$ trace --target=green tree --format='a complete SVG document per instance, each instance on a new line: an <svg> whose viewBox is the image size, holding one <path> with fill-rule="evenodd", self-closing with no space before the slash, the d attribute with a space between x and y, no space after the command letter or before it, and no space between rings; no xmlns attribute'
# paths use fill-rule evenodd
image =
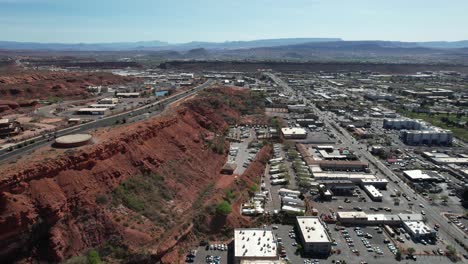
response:
<svg viewBox="0 0 468 264"><path fill-rule="evenodd" d="M440 198L444 204L448 202L448 196L446 195L442 195Z"/></svg>
<svg viewBox="0 0 468 264"><path fill-rule="evenodd" d="M415 253L415 249L411 247L410 246L407 250L409 255L413 255Z"/></svg>
<svg viewBox="0 0 468 264"><path fill-rule="evenodd" d="M232 210L231 206L227 201L223 201L219 203L216 208L216 213L220 215L224 215L226 216L230 214Z"/></svg>
<svg viewBox="0 0 468 264"><path fill-rule="evenodd" d="M235 194L231 189L227 189L225 192L225 200L229 202L234 199L236 195Z"/></svg>
<svg viewBox="0 0 468 264"><path fill-rule="evenodd" d="M399 261L402 259L402 255L400 251L397 251L396 255L395 256L396 260Z"/></svg>
<svg viewBox="0 0 468 264"><path fill-rule="evenodd" d="M252 184L249 188L249 189L251 193L255 193L259 190L257 185L256 184Z"/></svg>
<svg viewBox="0 0 468 264"><path fill-rule="evenodd" d="M103 262L101 260L99 254L96 250L90 250L87 255L87 263L90 264L99 264Z"/></svg>
<svg viewBox="0 0 468 264"><path fill-rule="evenodd" d="M450 245L448 245L446 246L447 254L450 256L454 256L458 253L457 252L454 246Z"/></svg>

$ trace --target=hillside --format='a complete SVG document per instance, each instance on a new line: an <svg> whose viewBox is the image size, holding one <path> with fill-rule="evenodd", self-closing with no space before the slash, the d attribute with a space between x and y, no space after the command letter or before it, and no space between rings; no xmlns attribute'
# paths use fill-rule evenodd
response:
<svg viewBox="0 0 468 264"><path fill-rule="evenodd" d="M48 261L60 261L83 253L92 248L98 248L104 257L115 262L153 262L160 259L165 263L178 263L181 258L178 248L188 243L225 230L222 226L246 226L250 222L236 213L222 220L211 215L210 208L222 198L227 187L234 188L238 199L244 197L243 191L260 174L270 150L265 148L259 156L261 160L255 162L235 183L219 184L224 178L219 173L227 158L227 143L222 135L228 125L226 120L235 121L244 113L257 110L252 99L247 91L223 88L209 90L184 103L164 116L143 122L100 131L94 134L97 144L80 149L62 152L45 149L17 163L1 166L2 174L0 181L0 259L8 261L29 258Z"/></svg>

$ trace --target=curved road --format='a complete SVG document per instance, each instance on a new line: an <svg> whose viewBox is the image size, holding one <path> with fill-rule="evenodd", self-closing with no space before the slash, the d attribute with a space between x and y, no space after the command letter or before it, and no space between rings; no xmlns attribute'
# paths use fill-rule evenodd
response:
<svg viewBox="0 0 468 264"><path fill-rule="evenodd" d="M58 137L71 134L84 132L104 127L115 125L119 121L125 119L134 118L138 116L145 118L150 117L143 115L150 111L152 112L167 106L170 104L194 94L201 90L210 86L214 83L213 79L208 81L198 86L184 92L156 102L134 109L130 111L107 117L86 123L56 131L54 136ZM37 149L51 143L51 138L48 139L43 136L37 136L39 137L32 138L22 142L30 142L25 146L9 151L6 149L0 149L0 162L5 162L24 154L26 154L30 151Z"/></svg>
<svg viewBox="0 0 468 264"><path fill-rule="evenodd" d="M455 247L457 251L466 254L465 250L460 245L454 241L454 237L460 241L466 241L465 235L462 231L451 224L448 223L448 219L444 217L438 207L432 206L428 201L413 190L388 168L372 155L367 149L365 145L357 144L354 138L344 129L337 125L331 125L336 123L327 114L322 112L314 105L311 106L316 115L320 116L328 127L334 131L336 136L345 144L376 167L385 177L389 179L389 184L390 188L399 190L403 193L407 194L415 205L422 204L426 213L425 217L431 223L440 225L438 232L440 237L444 238L444 240ZM288 91L292 91L288 84L273 74L269 73L267 75L280 86L281 86ZM400 184L394 184L395 181L400 182Z"/></svg>

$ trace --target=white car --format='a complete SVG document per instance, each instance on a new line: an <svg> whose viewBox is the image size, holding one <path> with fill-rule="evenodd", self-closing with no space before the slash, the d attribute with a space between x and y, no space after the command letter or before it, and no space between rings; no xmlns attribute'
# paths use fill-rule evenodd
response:
<svg viewBox="0 0 468 264"><path fill-rule="evenodd" d="M424 205L423 204L419 204L420 207L423 208L424 208Z"/></svg>

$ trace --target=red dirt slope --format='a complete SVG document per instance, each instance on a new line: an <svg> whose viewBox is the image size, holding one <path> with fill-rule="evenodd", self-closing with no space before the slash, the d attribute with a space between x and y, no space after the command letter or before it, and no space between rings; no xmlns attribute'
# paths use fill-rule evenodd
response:
<svg viewBox="0 0 468 264"><path fill-rule="evenodd" d="M180 106L171 116L152 119L145 122L114 128L107 132L99 131L100 144L37 160L32 157L20 163L1 167L0 192L0 259L11 260L30 257L41 260L60 261L106 243L116 243L128 252L143 252L150 255L155 259L160 259L193 230L192 219L198 212L197 204L205 199L205 195L219 178L219 172L226 159L226 151L219 154L205 142L205 137L213 132L219 133L227 127L226 119L235 120L240 117L240 112L228 105L240 105L248 93L236 90L214 89L201 95ZM112 203L111 191L124 193L133 191L142 196L154 192L157 196L139 212L137 203L134 208ZM150 179L161 183L149 187L140 183ZM141 197L128 196L127 203L134 202ZM142 190L131 190L129 186L136 186ZM157 204L157 210L149 211L154 205ZM226 104L226 98L230 98L230 104ZM150 172L158 175L149 177ZM130 185L120 185L124 182Z"/></svg>
<svg viewBox="0 0 468 264"><path fill-rule="evenodd" d="M19 102L32 99L47 99L48 97L55 96L69 99L86 97L88 94L85 88L90 85L109 85L126 83L134 80L133 78L118 76L110 73L98 72L89 73L79 72L60 72L38 71L15 71L11 72L4 72L0 73L0 99L9 100Z"/></svg>

